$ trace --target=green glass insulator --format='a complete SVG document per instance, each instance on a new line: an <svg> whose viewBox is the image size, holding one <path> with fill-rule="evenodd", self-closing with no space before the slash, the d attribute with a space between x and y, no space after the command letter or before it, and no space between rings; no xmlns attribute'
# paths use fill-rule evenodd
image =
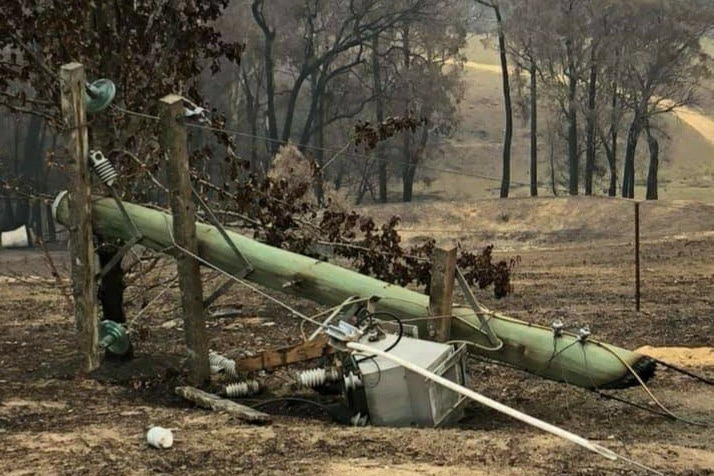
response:
<svg viewBox="0 0 714 476"><path fill-rule="evenodd" d="M123 326L115 322L107 320L100 321L99 332L99 346L117 356L123 356L129 351L131 346L129 338Z"/></svg>
<svg viewBox="0 0 714 476"><path fill-rule="evenodd" d="M85 92L86 109L88 113L97 113L107 108L114 98L116 92L116 88L113 82L108 79L99 79L90 84L87 85Z"/></svg>

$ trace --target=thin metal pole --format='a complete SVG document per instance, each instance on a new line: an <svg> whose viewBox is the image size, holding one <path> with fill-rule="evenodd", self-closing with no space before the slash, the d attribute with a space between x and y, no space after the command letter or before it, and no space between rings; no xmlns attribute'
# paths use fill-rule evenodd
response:
<svg viewBox="0 0 714 476"><path fill-rule="evenodd" d="M635 220L635 297L636 311L640 312L640 240L640 202L634 202Z"/></svg>

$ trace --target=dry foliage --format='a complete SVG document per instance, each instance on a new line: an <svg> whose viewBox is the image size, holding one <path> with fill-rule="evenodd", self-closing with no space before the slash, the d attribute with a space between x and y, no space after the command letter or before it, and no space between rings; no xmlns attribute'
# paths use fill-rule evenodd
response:
<svg viewBox="0 0 714 476"><path fill-rule="evenodd" d="M324 260L336 257L345 258L360 272L388 282L404 286L411 284L429 287L431 267L429 260L436 243L433 238L414 246L405 246L397 228L401 220L397 215L380 225L370 217L348 210L329 197L323 206L317 204L312 193L315 166L293 146L284 146L275 159L275 165L264 178L251 173L244 182L234 184L236 192L229 192L229 187L213 187L223 212L240 218L234 224L253 231L254 238L267 244ZM518 258L494 263L492 257L493 246L488 246L477 252L460 249L458 263L469 283L483 289L493 284L496 298L506 297L511 291L510 274Z"/></svg>

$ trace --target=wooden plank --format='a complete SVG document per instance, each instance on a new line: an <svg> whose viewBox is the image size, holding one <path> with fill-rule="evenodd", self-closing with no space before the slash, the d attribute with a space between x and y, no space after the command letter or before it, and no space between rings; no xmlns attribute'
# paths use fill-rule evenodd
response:
<svg viewBox="0 0 714 476"><path fill-rule="evenodd" d="M182 121L184 108L181 96L169 95L160 100L161 146L167 157L168 174L170 193L170 200L173 217L173 236L177 245L191 253L198 255L195 221L195 206L192 200L187 143L186 128ZM199 263L193 256L178 252L177 257L178 277L182 300L182 307L186 340L189 351L188 365L189 369L189 380L192 384L200 386L208 383L210 379L207 334L205 326L205 313L203 305L203 294Z"/></svg>
<svg viewBox="0 0 714 476"><path fill-rule="evenodd" d="M453 296L455 277L457 254L456 247L438 247L433 250L429 299L429 308L431 316L443 316L439 319L431 321L433 333L429 332L429 337L439 342L445 342L450 340L452 317Z"/></svg>
<svg viewBox="0 0 714 476"><path fill-rule="evenodd" d="M96 294L92 229L91 179L88 164L88 135L84 93L86 79L84 67L78 63L69 63L60 68L61 103L66 145L70 159L69 171L71 188L69 195L69 223L72 284L74 300L75 319L81 357L81 371L90 372L98 368L100 364L98 341L98 322L96 312L97 301Z"/></svg>
<svg viewBox="0 0 714 476"><path fill-rule="evenodd" d="M320 334L313 340L290 346L287 346L279 349L266 351L257 356L236 360L236 371L242 371L268 370L314 359L334 353L333 348L327 345L328 338L325 334Z"/></svg>
<svg viewBox="0 0 714 476"><path fill-rule="evenodd" d="M272 422L272 417L267 414L238 403L201 390L194 387L187 386L175 387L175 393L183 398L196 403L199 407L210 409L214 411L224 412L250 423L264 424Z"/></svg>

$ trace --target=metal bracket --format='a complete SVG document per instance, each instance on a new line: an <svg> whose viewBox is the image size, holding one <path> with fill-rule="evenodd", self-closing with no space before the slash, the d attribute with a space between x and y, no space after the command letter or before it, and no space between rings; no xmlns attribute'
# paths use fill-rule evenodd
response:
<svg viewBox="0 0 714 476"><path fill-rule="evenodd" d="M222 225L213 212L203 200L193 187L191 187L192 193L198 202L202 210L206 213L211 224L216 227L216 228L234 253L240 265L240 270L232 274L238 278L243 278L249 274L254 269L245 257L241 253L235 244L230 238Z"/></svg>
<svg viewBox="0 0 714 476"><path fill-rule="evenodd" d="M308 341L314 340L320 333L324 331L325 327L329 325L343 310L347 306L351 305L355 299L359 298L356 296L350 296L344 301L323 321L322 326L317 329L309 336Z"/></svg>
<svg viewBox="0 0 714 476"><path fill-rule="evenodd" d="M489 341L493 346L497 346L501 344L501 341L489 325L488 321L484 316L484 314L490 311L477 301L460 269L456 267L455 271L458 284L467 302L474 311L481 325L479 330L485 333Z"/></svg>
<svg viewBox="0 0 714 476"><path fill-rule="evenodd" d="M232 287L236 282L232 279L228 279L222 284L209 296L203 301L203 307L206 308L210 307L215 301Z"/></svg>

